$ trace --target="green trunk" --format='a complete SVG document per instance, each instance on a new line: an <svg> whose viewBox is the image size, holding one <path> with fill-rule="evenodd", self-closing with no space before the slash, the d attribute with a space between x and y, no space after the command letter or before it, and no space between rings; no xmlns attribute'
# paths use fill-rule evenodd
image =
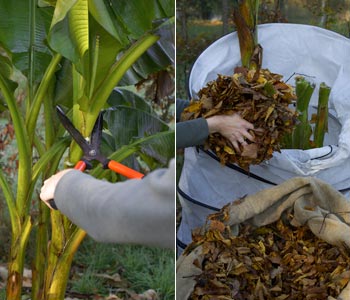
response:
<svg viewBox="0 0 350 300"><path fill-rule="evenodd" d="M39 200L39 210L36 243L35 259L33 263L32 272L33 276L32 283L32 299L42 299L44 288L45 272L47 261L48 242L49 238L48 232L49 218L49 208ZM51 86L50 91L51 97L46 97L44 101L45 135L46 148L42 145L41 151L37 148L41 158L44 154L46 149L50 149L54 143L55 133L52 118L53 114L51 101L52 101L53 86ZM59 159L57 160L53 159L51 162L46 164L46 171L43 179L50 177L53 173L52 169L56 171ZM63 155L55 155L59 158Z"/></svg>
<svg viewBox="0 0 350 300"><path fill-rule="evenodd" d="M78 247L85 236L85 232L75 226L64 216L59 212L55 211L51 211L52 234L51 241L49 246L45 282L44 292L42 296L42 300L63 300L64 298L72 261L75 253L77 251ZM85 83L83 77L73 68L72 70L73 74L73 117L72 117L74 126L80 130L84 136L86 133L86 127L94 127L85 122L84 116L85 114L79 110L78 100L82 97L82 93ZM72 142L70 148L69 161L74 163L81 158L81 150L75 142Z"/></svg>
<svg viewBox="0 0 350 300"><path fill-rule="evenodd" d="M297 78L296 83L297 107L298 117L299 123L294 130L292 139L293 143L292 148L297 149L310 149L310 139L312 132L311 126L310 126L308 118L308 108L311 98L313 92L316 86L307 81L303 78Z"/></svg>
<svg viewBox="0 0 350 300"><path fill-rule="evenodd" d="M46 279L45 290L42 300L63 300L64 298L69 275L72 261L75 254L80 244L84 238L86 234L83 230L76 228L75 230L69 237L62 250L58 251L55 249L53 244L50 245L49 254L49 268L46 273Z"/></svg>
<svg viewBox="0 0 350 300"><path fill-rule="evenodd" d="M239 40L241 57L242 66L246 67L250 69L258 69L260 68L252 58L255 50L258 45L257 28L258 20L258 16L259 0L234 0L234 20Z"/></svg>
<svg viewBox="0 0 350 300"><path fill-rule="evenodd" d="M24 263L25 251L28 240L32 226L30 216L28 216L23 223L22 231L18 235L13 234L10 252L10 260L8 268L8 278L6 294L6 299L17 300L21 300L21 293L23 281L23 275Z"/></svg>
<svg viewBox="0 0 350 300"><path fill-rule="evenodd" d="M332 89L325 84L326 83L321 83L319 91L319 97L317 114L316 123L314 134L314 141L315 147L322 147L323 145L324 138L325 132L329 131L328 130L328 103L329 97L331 90Z"/></svg>
<svg viewBox="0 0 350 300"><path fill-rule="evenodd" d="M39 203L39 209L38 224L36 241L35 260L32 267L32 290L31 294L33 299L42 299L43 289L45 274L45 270L47 254L48 234L48 226L49 214L47 206L43 203Z"/></svg>

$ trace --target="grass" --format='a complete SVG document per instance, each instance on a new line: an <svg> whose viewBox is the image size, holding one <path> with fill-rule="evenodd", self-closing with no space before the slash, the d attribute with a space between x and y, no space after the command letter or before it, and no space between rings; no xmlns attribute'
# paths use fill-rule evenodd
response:
<svg viewBox="0 0 350 300"><path fill-rule="evenodd" d="M106 295L110 292L114 292L121 288L126 288L141 294L148 289L152 289L156 291L162 300L167 300L174 299L175 291L175 266L174 251L151 247L128 245L104 244L95 242L91 238L87 238L82 244L75 258L72 270L73 276L69 283L69 290L77 293L88 294L95 294L97 293ZM117 273L121 276L121 281L112 282L106 278L101 278L102 273L111 277Z"/></svg>
<svg viewBox="0 0 350 300"><path fill-rule="evenodd" d="M126 292L140 294L150 289L156 290L160 300L171 300L175 299L175 254L174 250L165 250L160 248L129 245L105 244L96 242L87 236L81 245L75 257L71 270L71 274L67 289L67 295L78 295L87 299L96 299L95 295L99 295L103 299L110 294L118 294L118 291L122 290L124 294L120 295L122 299ZM5 288L0 289L0 300L6 300L6 295Z"/></svg>

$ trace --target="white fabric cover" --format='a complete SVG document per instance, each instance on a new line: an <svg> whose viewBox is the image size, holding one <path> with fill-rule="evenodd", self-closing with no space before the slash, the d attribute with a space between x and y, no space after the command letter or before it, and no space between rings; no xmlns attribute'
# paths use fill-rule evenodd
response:
<svg viewBox="0 0 350 300"><path fill-rule="evenodd" d="M329 132L325 137L324 147L310 150L284 149L279 153L275 152L272 159L250 168L251 172L265 179L277 184L296 176L313 176L323 180L346 195L350 186L350 57L350 40L336 33L314 26L291 24L265 24L259 26L258 39L263 48L263 68L268 68L271 72L282 74L285 81L292 76L288 83L294 85L294 73L308 75L307 79L316 83L317 87L314 92L310 105L310 114L316 110L318 98L318 88L320 83L324 82L331 87L330 104ZM179 184L179 188L186 194L179 197L183 208L182 213L182 220L178 233L178 239L186 244L190 242L192 229L202 225L206 217L212 210L204 208L185 199L190 197L195 200L220 209L225 204L244 195L249 195L272 186L252 178L220 164L201 150L197 151L194 147L185 150L185 160ZM193 98L196 94L208 82L217 78L217 74L232 74L234 67L240 65L240 58L238 38L236 32L223 37L212 44L199 56L192 69L190 79L190 90Z"/></svg>

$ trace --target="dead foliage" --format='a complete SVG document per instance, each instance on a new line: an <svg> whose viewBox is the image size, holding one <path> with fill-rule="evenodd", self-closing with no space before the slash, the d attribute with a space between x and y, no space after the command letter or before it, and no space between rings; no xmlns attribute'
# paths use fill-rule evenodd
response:
<svg viewBox="0 0 350 300"><path fill-rule="evenodd" d="M232 237L229 228L217 220L210 221L208 230L203 234L194 234L192 247L202 244L204 258L202 263L195 261L196 266L202 269L202 273L195 278L196 284L190 299L195 300L219 299L254 300L272 299L279 300L323 300L330 296L337 297L342 289L347 285L350 279L350 261L349 252L345 249L341 249L331 245L316 237L306 226L296 228L291 226L289 222L291 216L284 221L280 220L269 225L253 229L250 225L242 225L239 237Z"/></svg>
<svg viewBox="0 0 350 300"><path fill-rule="evenodd" d="M248 169L250 164L258 164L271 158L274 151L280 151L280 147L283 137L287 133L291 133L296 123L296 112L288 107L295 98L293 88L289 85L282 81L282 75L271 73L268 69L254 70L249 70L243 67L237 67L232 76L219 75L215 81L210 82L198 92L199 97L199 101L191 101L191 104L184 111L182 116L183 120L187 120L199 118L208 118L215 115L229 115L237 113L246 120L254 124L255 130L250 130L250 133L255 137L254 143L247 140L247 145L241 146L240 153L236 152L229 141L218 133L211 134L206 143L205 147L213 150L220 159L221 163L236 163L244 169Z"/></svg>

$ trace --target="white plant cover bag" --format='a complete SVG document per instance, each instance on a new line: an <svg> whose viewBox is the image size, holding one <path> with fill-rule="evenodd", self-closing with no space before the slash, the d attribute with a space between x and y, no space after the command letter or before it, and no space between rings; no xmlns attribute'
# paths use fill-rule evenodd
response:
<svg viewBox="0 0 350 300"><path fill-rule="evenodd" d="M280 153L275 152L272 159L250 168L251 175L243 174L238 171L227 166L223 166L217 161L201 150L194 148L185 149L185 160L178 188L178 192L182 207L182 219L178 232L178 245L182 248L191 241L191 230L197 227L202 226L208 214L237 198L252 194L297 176L314 176L328 183L348 196L350 188L350 47L350 40L336 33L313 26L293 24L265 24L258 27L258 39L263 49L263 68L268 68L271 72L283 75L284 82L291 77L287 83L294 85L294 73L308 75L307 79L315 83L317 87L314 92L310 104L310 110L316 111L318 99L318 87L322 81L332 88L330 96L330 105L329 132L325 135L324 147L309 150L285 149ZM218 74L232 75L234 67L241 65L238 36L235 32L221 38L215 42L202 53L194 64L190 77L190 90L192 98L196 98L196 93L210 81L215 80ZM255 175L264 181L254 178Z"/></svg>

